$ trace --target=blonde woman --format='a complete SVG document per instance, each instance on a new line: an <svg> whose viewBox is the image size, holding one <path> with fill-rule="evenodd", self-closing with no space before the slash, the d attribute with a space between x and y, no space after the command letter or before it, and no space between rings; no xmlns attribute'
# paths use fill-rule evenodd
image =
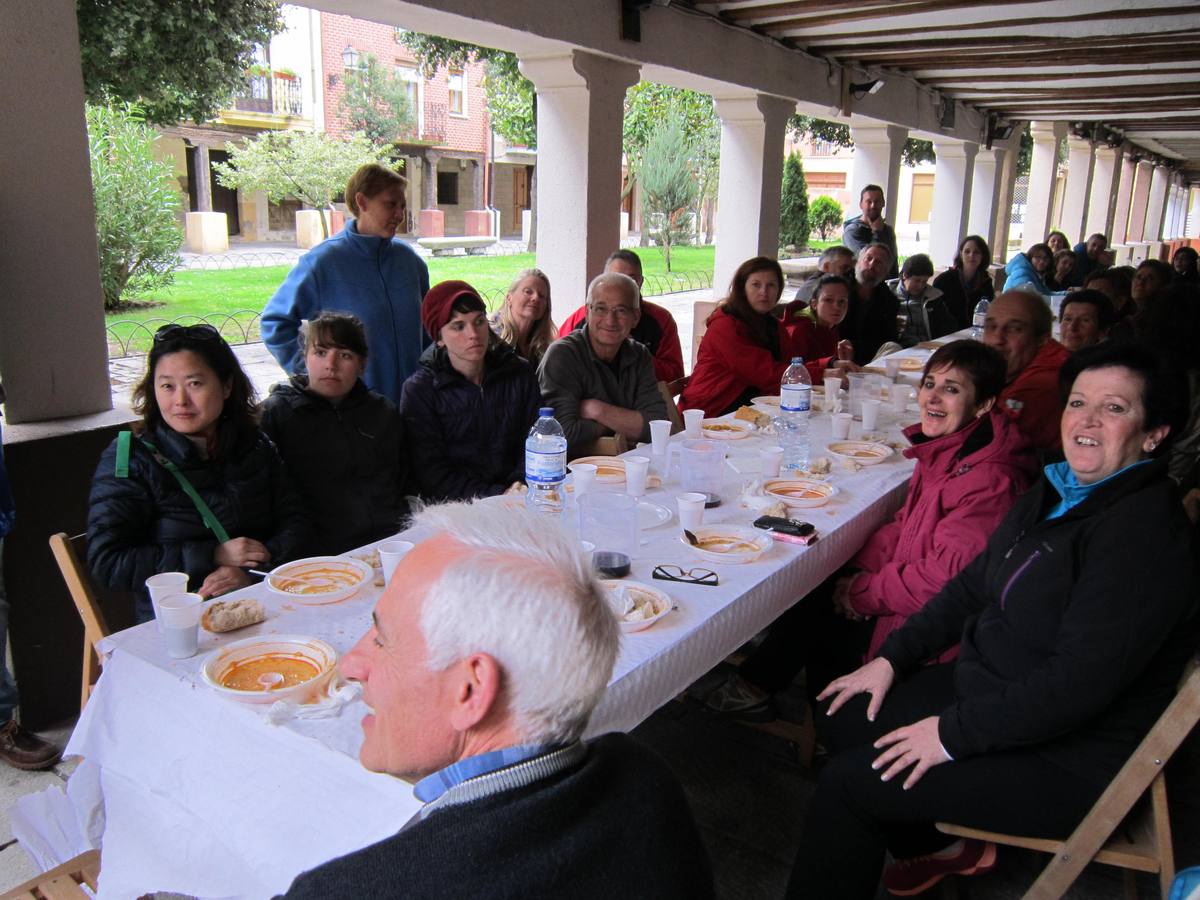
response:
<svg viewBox="0 0 1200 900"><path fill-rule="evenodd" d="M557 334L550 317L551 299L549 278L539 269L531 268L520 271L509 288L501 307L489 320L492 330L502 339L514 347L519 355L536 366Z"/></svg>

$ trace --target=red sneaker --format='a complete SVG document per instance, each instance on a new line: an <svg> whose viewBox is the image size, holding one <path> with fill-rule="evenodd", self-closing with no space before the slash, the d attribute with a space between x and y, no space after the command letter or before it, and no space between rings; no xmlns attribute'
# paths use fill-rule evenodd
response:
<svg viewBox="0 0 1200 900"><path fill-rule="evenodd" d="M888 892L896 896L910 896L923 893L949 875L971 875L985 873L995 867L997 859L997 849L994 843L968 839L962 839L935 854L926 855L897 861L884 872L883 883Z"/></svg>

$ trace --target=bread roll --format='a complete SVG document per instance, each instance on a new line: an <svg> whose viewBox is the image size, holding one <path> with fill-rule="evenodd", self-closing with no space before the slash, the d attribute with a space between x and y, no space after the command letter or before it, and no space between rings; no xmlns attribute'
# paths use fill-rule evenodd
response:
<svg viewBox="0 0 1200 900"><path fill-rule="evenodd" d="M252 599L241 599L234 601L220 601L211 604L202 615L201 624L206 630L216 633L228 632L265 621L265 609L259 601Z"/></svg>

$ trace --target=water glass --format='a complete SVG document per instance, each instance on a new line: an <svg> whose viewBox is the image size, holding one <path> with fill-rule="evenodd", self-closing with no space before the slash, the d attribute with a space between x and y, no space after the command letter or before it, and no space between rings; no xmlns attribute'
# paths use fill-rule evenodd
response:
<svg viewBox="0 0 1200 900"><path fill-rule="evenodd" d="M177 594L186 593L189 576L183 572L167 572L156 574L146 579L145 583L154 611L158 629L161 634L163 626L159 614L159 603L163 598Z"/></svg>
<svg viewBox="0 0 1200 900"><path fill-rule="evenodd" d="M761 449L760 454L762 472L763 478L775 478L779 476L781 466L784 452L782 447L778 446L770 446Z"/></svg>
<svg viewBox="0 0 1200 900"><path fill-rule="evenodd" d="M849 436L850 426L853 417L849 412L837 413L832 416L832 438L839 440L846 440Z"/></svg>
<svg viewBox="0 0 1200 900"><path fill-rule="evenodd" d="M688 492L677 495L676 501L681 529L693 531L701 526L707 497L704 493Z"/></svg>
<svg viewBox="0 0 1200 900"><path fill-rule="evenodd" d="M668 420L652 420L649 424L652 446L652 455L657 458L662 458L667 455L669 446L669 439L672 427L672 423Z"/></svg>
<svg viewBox="0 0 1200 900"><path fill-rule="evenodd" d="M181 593L162 598L159 602L158 613L161 623L167 651L172 658L182 659L191 657L196 653L198 646L198 628L203 609L201 595L194 593Z"/></svg>
<svg viewBox="0 0 1200 900"><path fill-rule="evenodd" d="M615 552L633 558L639 545L638 501L627 493L591 492L579 498L580 518L580 539L594 544L594 554L597 558L601 552Z"/></svg>
<svg viewBox="0 0 1200 900"><path fill-rule="evenodd" d="M687 409L682 412L685 426L685 433L688 438L697 439L702 438L702 430L701 426L704 416L704 411L701 409Z"/></svg>
<svg viewBox="0 0 1200 900"><path fill-rule="evenodd" d="M893 381L898 377L900 373L901 359L894 355L885 358L884 362L885 370L888 378Z"/></svg>
<svg viewBox="0 0 1200 900"><path fill-rule="evenodd" d="M847 376L849 384L848 401L848 410L853 418L861 418L861 403L865 394L867 373L852 373Z"/></svg>
<svg viewBox="0 0 1200 900"><path fill-rule="evenodd" d="M687 440L682 443L681 454L681 482L685 491L692 492L719 494L722 486L724 471L725 449L715 441L699 440Z"/></svg>
<svg viewBox="0 0 1200 900"><path fill-rule="evenodd" d="M861 403L862 415L862 425L864 432L869 432L874 431L877 425L878 415L880 408L882 402L878 399L864 398Z"/></svg>
<svg viewBox="0 0 1200 900"><path fill-rule="evenodd" d="M641 497L645 494L647 477L650 459L644 456L629 456L624 458L625 464L626 490L631 497Z"/></svg>
<svg viewBox="0 0 1200 900"><path fill-rule="evenodd" d="M579 498L591 488L594 483L597 470L597 466L593 464L579 463L572 463L569 467L573 477L573 484L574 492L577 502Z"/></svg>
<svg viewBox="0 0 1200 900"><path fill-rule="evenodd" d="M382 571L385 581L385 585L390 583L393 573L401 559L414 547L414 543L407 541L389 541L378 545L378 550Z"/></svg>

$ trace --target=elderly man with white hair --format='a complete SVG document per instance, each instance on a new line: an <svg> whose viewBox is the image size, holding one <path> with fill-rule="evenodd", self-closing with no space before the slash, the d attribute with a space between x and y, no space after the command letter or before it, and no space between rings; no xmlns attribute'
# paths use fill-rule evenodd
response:
<svg viewBox="0 0 1200 900"><path fill-rule="evenodd" d="M593 279L587 290L587 324L550 345L541 362L538 374L544 401L552 407L568 441L568 456L573 457L600 437L618 433L630 441L649 440L649 421L668 418L665 403L658 390L651 353L629 335L640 318L640 291L635 281L626 274L606 272Z"/></svg>
<svg viewBox="0 0 1200 900"><path fill-rule="evenodd" d="M559 527L525 511L493 503L460 503L426 508L413 521L417 530L432 535L404 557L374 611L374 625L342 661L342 674L361 683L370 714L364 718L360 759L365 768L415 781L415 794L426 805L391 837L298 876L287 898L510 898L712 897L711 873L685 798L666 765L625 735L609 734L584 744L580 738L610 678L621 636L614 615L574 540Z"/></svg>

